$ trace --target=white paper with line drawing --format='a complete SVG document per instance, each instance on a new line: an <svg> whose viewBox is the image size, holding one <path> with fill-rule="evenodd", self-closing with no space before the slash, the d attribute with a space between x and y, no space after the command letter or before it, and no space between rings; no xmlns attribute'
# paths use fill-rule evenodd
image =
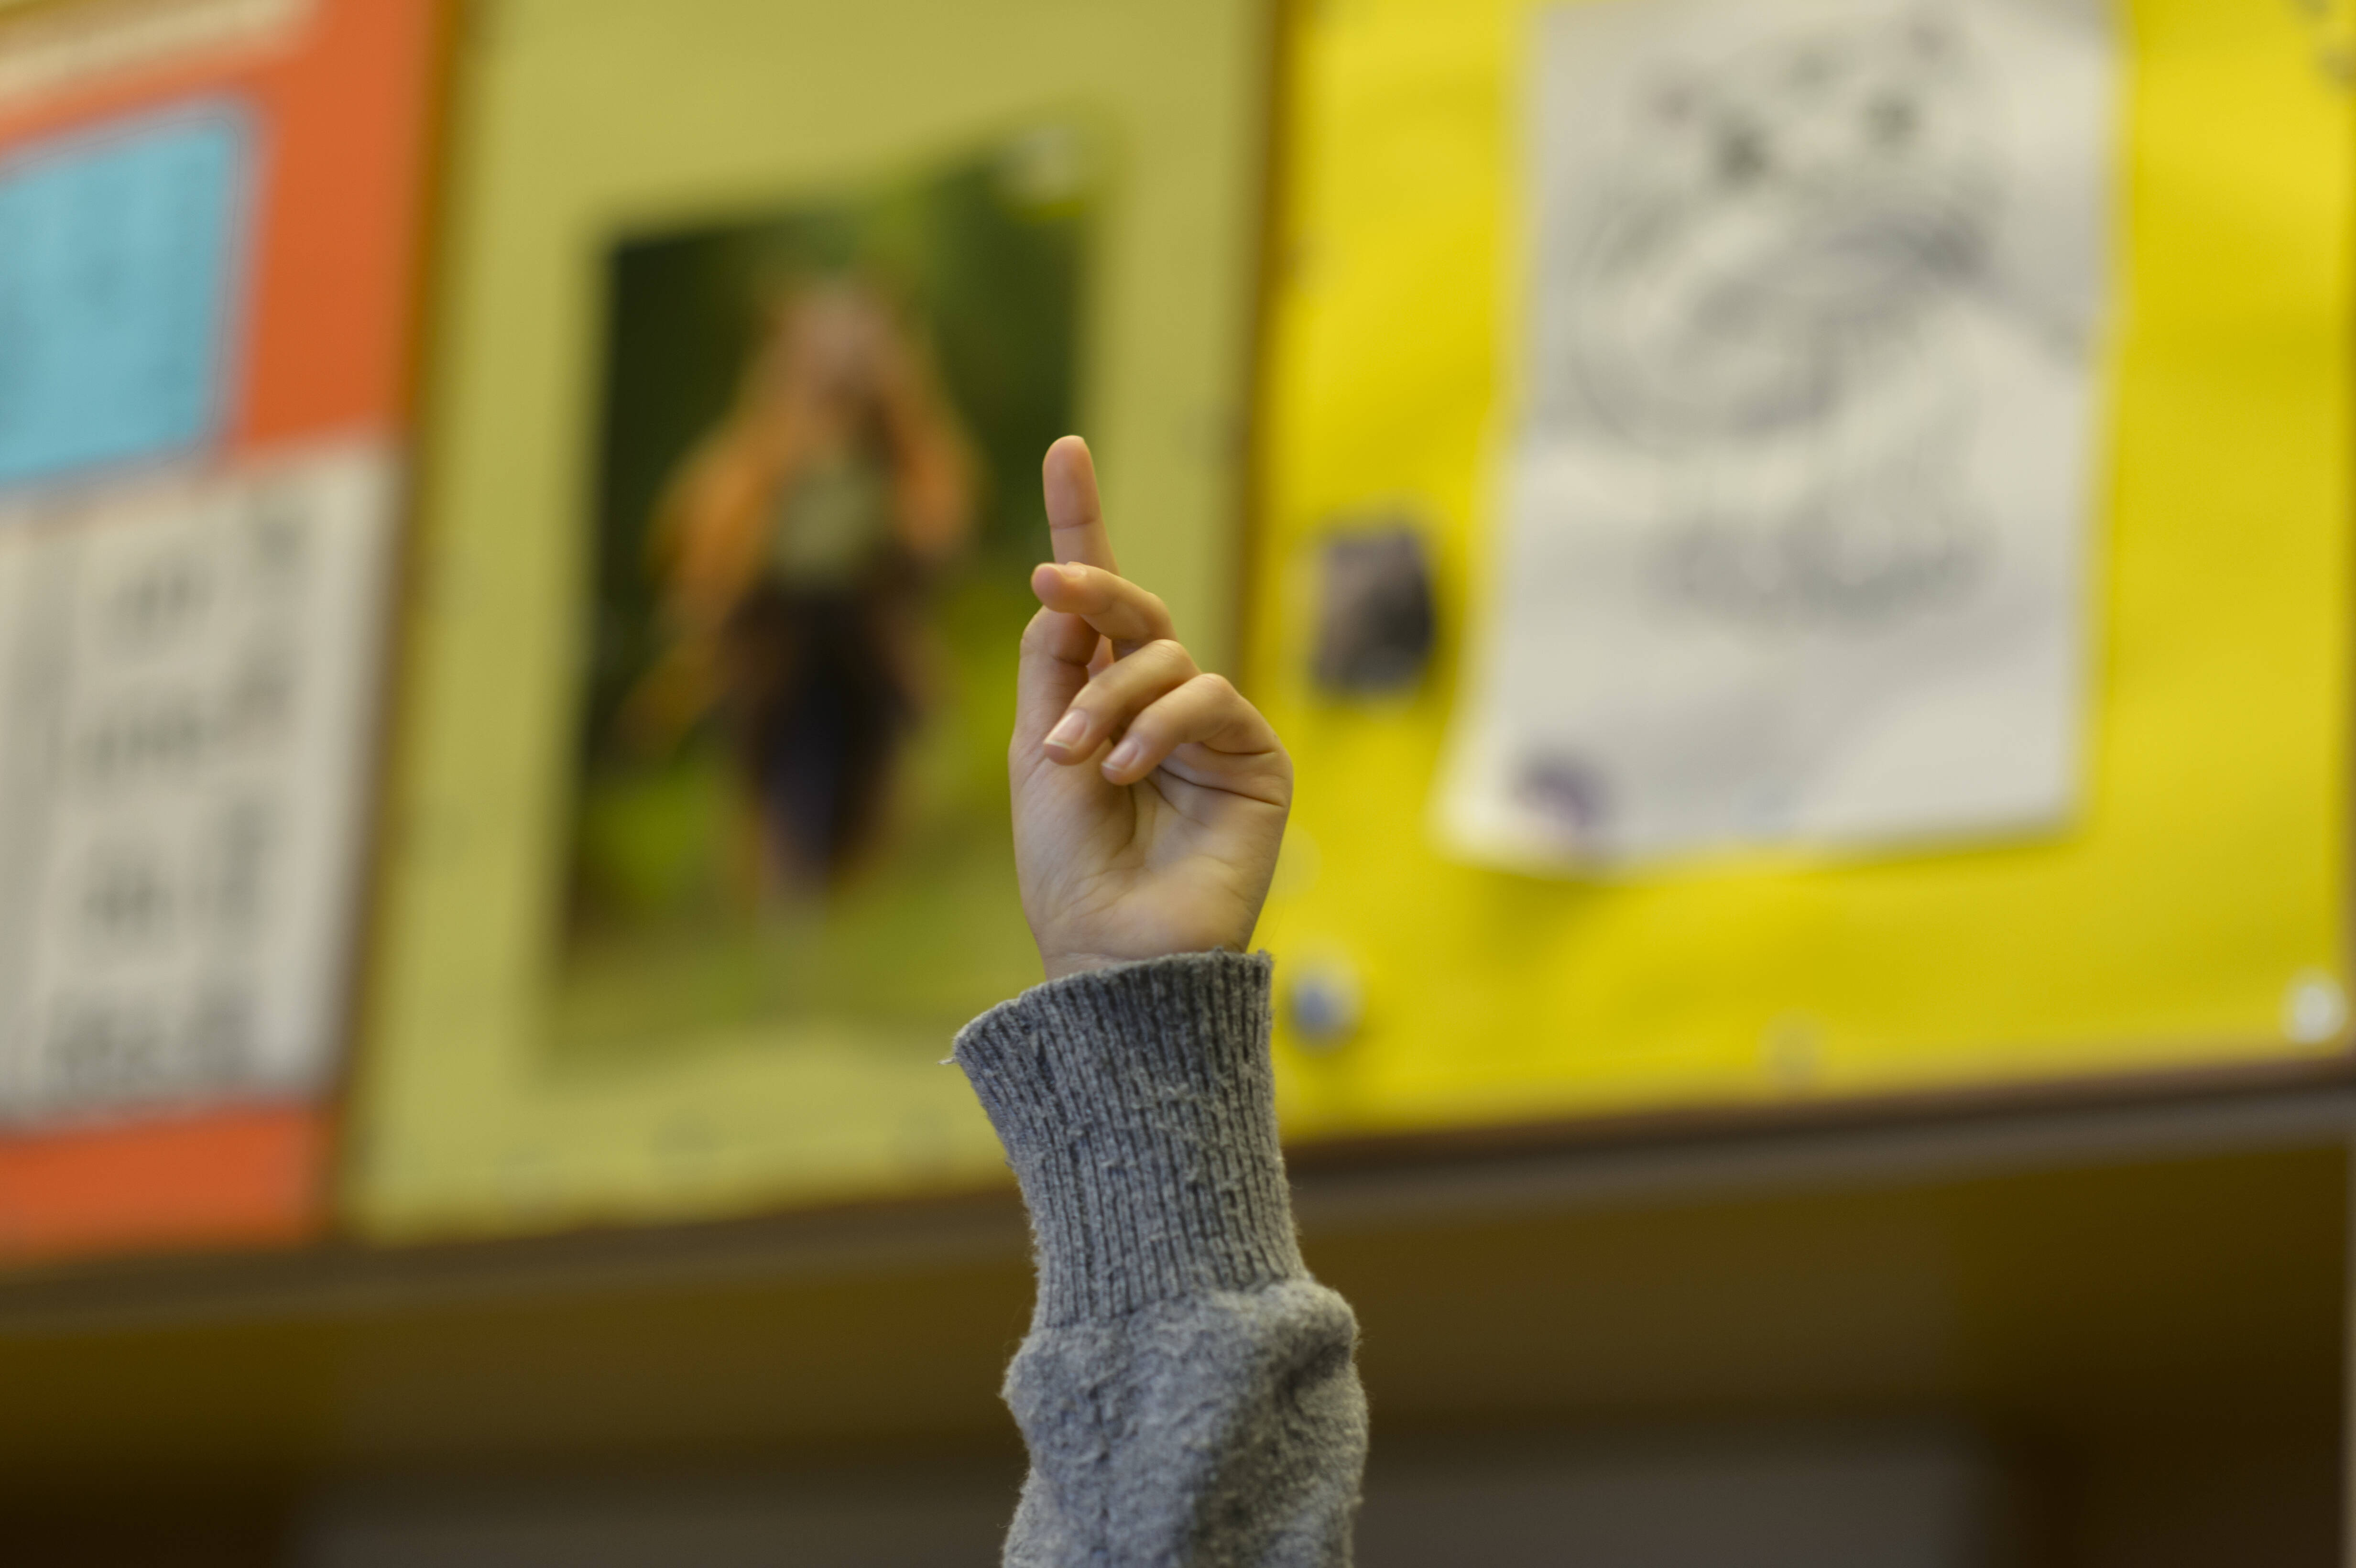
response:
<svg viewBox="0 0 2356 1568"><path fill-rule="evenodd" d="M0 508L0 1121L22 1123L159 1105L183 1106L316 1091L333 1068L353 937L396 471L382 447L356 442L318 448L198 478L155 479Z"/></svg>
<svg viewBox="0 0 2356 1568"><path fill-rule="evenodd" d="M1544 12L1535 37L1520 424L1499 491L1500 546L1439 807L1444 835L1472 855L1514 864L1612 865L1752 844L1855 846L2029 830L2066 819L2079 786L2099 426L2096 389L2109 304L2116 38L2096 0L1612 0Z"/></svg>

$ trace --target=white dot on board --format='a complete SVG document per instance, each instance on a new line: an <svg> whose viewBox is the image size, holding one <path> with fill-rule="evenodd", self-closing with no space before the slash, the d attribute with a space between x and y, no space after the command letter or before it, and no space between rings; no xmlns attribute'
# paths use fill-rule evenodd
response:
<svg viewBox="0 0 2356 1568"><path fill-rule="evenodd" d="M1787 1014L1772 1020L1763 1032L1761 1044L1763 1061L1770 1076L1784 1090L1798 1092L1812 1088L1821 1074L1822 1032L1815 1019L1804 1014Z"/></svg>
<svg viewBox="0 0 2356 1568"><path fill-rule="evenodd" d="M2286 1036L2296 1044L2320 1044L2336 1039L2348 1022L2349 1008L2345 989L2336 978L2320 971L2306 971L2294 977L2286 992L2283 1009L2283 1027Z"/></svg>

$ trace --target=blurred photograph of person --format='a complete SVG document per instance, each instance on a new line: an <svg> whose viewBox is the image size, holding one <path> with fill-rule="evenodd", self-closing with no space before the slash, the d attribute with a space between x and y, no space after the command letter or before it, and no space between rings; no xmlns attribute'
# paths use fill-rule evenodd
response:
<svg viewBox="0 0 2356 1568"><path fill-rule="evenodd" d="M876 1061L929 1066L943 1034L1031 975L1005 837L1004 735L1018 637L1035 608L1017 570L1045 550L1049 523L1030 474L1040 452L1076 421L1092 208L1084 171L1043 184L1028 132L863 179L615 235L604 251L604 385L592 448L564 927L551 1035L559 1056L664 1061L687 1039L779 1050L855 1037Z"/></svg>
<svg viewBox="0 0 2356 1568"><path fill-rule="evenodd" d="M716 716L728 740L766 898L803 898L838 887L871 856L890 810L896 759L924 708L932 651L923 610L927 591L969 543L975 523L976 459L916 332L881 290L853 275L799 283L772 298L732 406L681 462L661 497L648 538L648 568L658 584L665 649L626 703L620 719L633 746L650 751L672 744L701 719Z"/></svg>

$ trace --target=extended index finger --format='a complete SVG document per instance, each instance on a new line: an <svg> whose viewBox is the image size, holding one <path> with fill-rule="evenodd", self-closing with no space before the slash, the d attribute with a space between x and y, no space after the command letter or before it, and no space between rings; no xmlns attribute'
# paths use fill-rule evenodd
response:
<svg viewBox="0 0 2356 1568"><path fill-rule="evenodd" d="M1102 515L1091 454L1083 438L1068 434L1051 444L1043 464L1043 482L1055 560L1060 564L1079 563L1118 572Z"/></svg>
<svg viewBox="0 0 2356 1568"><path fill-rule="evenodd" d="M1112 572L1078 565L1040 566L1033 573L1032 591L1047 608L1083 618L1095 630L1114 642L1122 656L1145 643L1173 638L1175 635L1170 613L1160 597Z"/></svg>

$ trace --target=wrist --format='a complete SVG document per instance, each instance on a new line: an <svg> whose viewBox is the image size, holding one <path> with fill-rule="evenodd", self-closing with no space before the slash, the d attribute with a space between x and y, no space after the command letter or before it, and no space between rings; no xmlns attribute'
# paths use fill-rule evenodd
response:
<svg viewBox="0 0 2356 1568"><path fill-rule="evenodd" d="M1049 1324L1114 1317L1151 1301L1301 1276L1274 1112L1267 1040L1271 964L1266 955L1194 953L1114 964L1110 970L1035 988L982 1016L961 1032L954 1052L1003 1143L1033 1216L1041 1285L1037 1321Z"/></svg>
<svg viewBox="0 0 2356 1568"><path fill-rule="evenodd" d="M1050 982L1132 961L1113 955L1093 953L1051 953L1042 948L1041 954L1045 979Z"/></svg>
<svg viewBox="0 0 2356 1568"><path fill-rule="evenodd" d="M1141 964L1222 954L1239 955L1251 952L1248 933L1243 940L1231 942L1223 940L1162 945L1132 952L1082 951L1040 946L1044 981L1052 982L1087 973Z"/></svg>

